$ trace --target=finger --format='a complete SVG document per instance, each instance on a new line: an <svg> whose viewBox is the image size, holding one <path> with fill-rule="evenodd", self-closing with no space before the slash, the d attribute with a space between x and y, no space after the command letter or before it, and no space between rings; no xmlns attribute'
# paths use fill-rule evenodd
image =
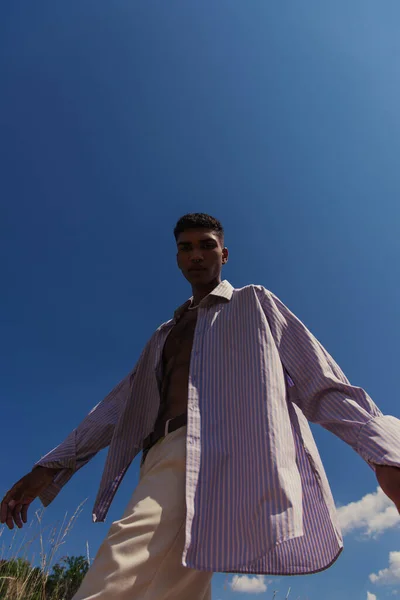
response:
<svg viewBox="0 0 400 600"><path fill-rule="evenodd" d="M23 505L21 513L22 519L24 523L27 523L27 516L29 505L30 504L26 504L24 505Z"/></svg>
<svg viewBox="0 0 400 600"><path fill-rule="evenodd" d="M0 515L0 521L2 524L6 522L8 509L8 504L5 498L4 498L1 504Z"/></svg>
<svg viewBox="0 0 400 600"><path fill-rule="evenodd" d="M14 527L14 523L12 514L12 510L8 509L7 515L6 518L6 523L8 527L8 528L12 530Z"/></svg>
<svg viewBox="0 0 400 600"><path fill-rule="evenodd" d="M2 503L1 508L1 522L6 524L12 530L14 526L12 513L15 506L15 501L11 500L7 501L9 496L10 492L6 496Z"/></svg>
<svg viewBox="0 0 400 600"><path fill-rule="evenodd" d="M14 509L13 512L13 517L14 521L18 528L22 528L22 523L21 514L22 504L17 504Z"/></svg>
<svg viewBox="0 0 400 600"><path fill-rule="evenodd" d="M14 488L13 488L7 492L2 501L1 508L1 521L2 523L6 521L8 512L9 505L13 500L14 493Z"/></svg>

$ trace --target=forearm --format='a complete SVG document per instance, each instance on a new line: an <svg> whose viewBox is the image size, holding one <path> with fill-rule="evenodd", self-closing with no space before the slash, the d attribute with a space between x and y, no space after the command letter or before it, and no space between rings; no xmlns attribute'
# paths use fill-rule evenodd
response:
<svg viewBox="0 0 400 600"><path fill-rule="evenodd" d="M111 440L122 410L129 395L132 371L99 403L67 437L63 442L37 461L36 465L59 470L66 469L76 471L86 464L101 450L107 447Z"/></svg>
<svg viewBox="0 0 400 600"><path fill-rule="evenodd" d="M331 374L325 376L315 377L308 387L307 393L301 393L301 387L296 384L289 391L289 399L299 406L308 421L320 425L337 436L357 450L361 440L363 431L374 419L383 417L382 413L365 391L360 388L354 387Z"/></svg>
<svg viewBox="0 0 400 600"><path fill-rule="evenodd" d="M40 465L35 465L31 471L44 470L54 477L53 478L54 480L54 478L60 470L61 469L55 468L53 468Z"/></svg>
<svg viewBox="0 0 400 600"><path fill-rule="evenodd" d="M52 482L40 496L42 502L46 507L57 496L59 492L75 473L85 465L101 450L109 445L116 425L129 394L133 372L130 372L110 393L101 403L97 405L73 432L58 446L45 455L35 464L34 468L42 468L51 469L54 474Z"/></svg>

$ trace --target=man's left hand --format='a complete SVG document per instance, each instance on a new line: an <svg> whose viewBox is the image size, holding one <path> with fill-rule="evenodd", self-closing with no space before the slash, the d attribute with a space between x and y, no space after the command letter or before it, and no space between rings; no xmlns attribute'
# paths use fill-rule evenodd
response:
<svg viewBox="0 0 400 600"><path fill-rule="evenodd" d="M395 505L400 515L400 468L396 467L379 465L375 465L377 479L380 486L383 491Z"/></svg>

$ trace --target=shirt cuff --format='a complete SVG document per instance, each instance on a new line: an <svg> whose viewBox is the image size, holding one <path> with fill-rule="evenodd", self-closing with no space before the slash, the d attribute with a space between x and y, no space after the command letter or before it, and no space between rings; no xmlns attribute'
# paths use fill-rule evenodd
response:
<svg viewBox="0 0 400 600"><path fill-rule="evenodd" d="M383 415L371 418L361 429L358 437L356 450L360 455L373 469L375 465L380 465L400 467L400 419L389 415Z"/></svg>
<svg viewBox="0 0 400 600"><path fill-rule="evenodd" d="M66 468L59 471L56 475L53 481L39 496L40 501L42 502L43 506L47 507L56 497L64 486L70 480L74 473L74 470ZM57 468L57 466L54 462L51 464L40 464L41 460L37 465L46 467Z"/></svg>

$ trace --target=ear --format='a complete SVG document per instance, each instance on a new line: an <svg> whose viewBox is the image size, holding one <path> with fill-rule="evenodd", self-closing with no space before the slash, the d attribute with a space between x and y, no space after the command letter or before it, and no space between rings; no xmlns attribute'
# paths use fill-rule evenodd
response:
<svg viewBox="0 0 400 600"><path fill-rule="evenodd" d="M226 264L228 262L229 252L227 248L224 248L222 251L222 264Z"/></svg>

